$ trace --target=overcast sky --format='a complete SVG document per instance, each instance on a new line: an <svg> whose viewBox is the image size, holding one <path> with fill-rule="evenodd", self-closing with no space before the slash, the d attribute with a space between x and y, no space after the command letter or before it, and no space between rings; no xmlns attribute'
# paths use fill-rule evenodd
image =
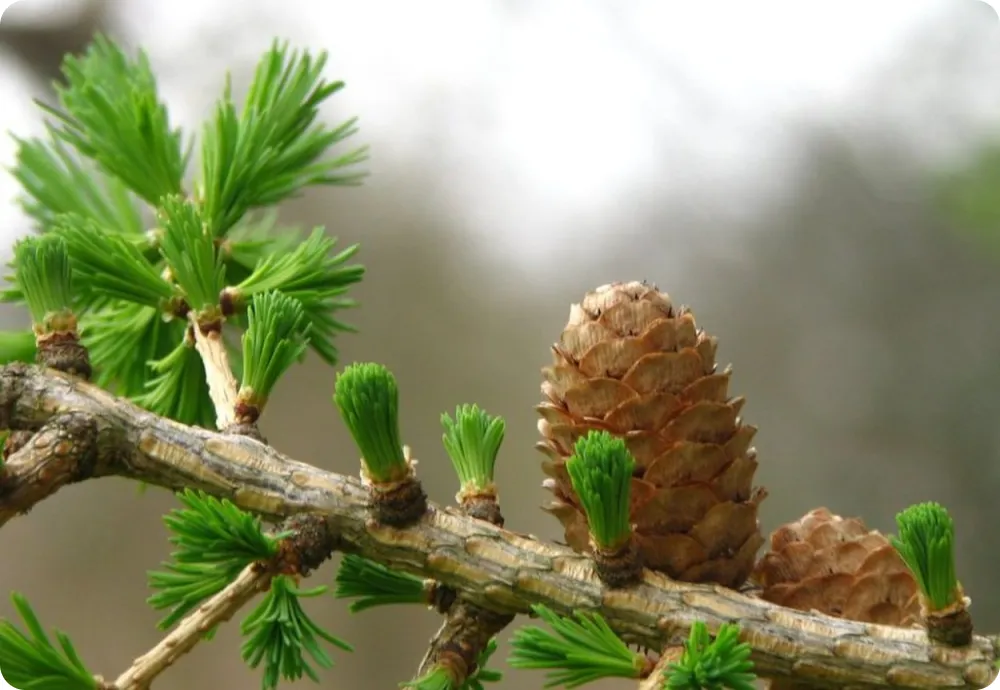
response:
<svg viewBox="0 0 1000 690"><path fill-rule="evenodd" d="M175 119L184 126L200 121L219 92L223 72L236 58L255 59L274 34L332 54L329 75L349 82L340 104L361 117L364 139L376 145L372 169L418 159L432 173L444 176L470 232L501 238L494 251L543 256L562 231L540 232L549 217L554 225L568 216L607 213L654 173L664 191L726 187L728 195L765 198L780 188L795 157L787 148L788 124L805 113L832 120L865 110L867 77L915 50L914 39L980 0L906 0L674 2L635 0L626 3L573 0L469 2L465 0L409 2L213 0L115 2L117 28L150 52ZM37 89L8 57L0 53L0 129L26 133L38 130L28 94ZM14 11L18 22L46 21L73 13L72 0L22 0ZM999 112L995 78L960 107L992 117ZM526 210L534 222L520 233L510 223L512 207ZM0 232L19 225L10 204L0 204ZM0 144L0 162L9 165L13 149L7 140ZM0 180L0 197L7 199L15 190L7 177Z"/></svg>

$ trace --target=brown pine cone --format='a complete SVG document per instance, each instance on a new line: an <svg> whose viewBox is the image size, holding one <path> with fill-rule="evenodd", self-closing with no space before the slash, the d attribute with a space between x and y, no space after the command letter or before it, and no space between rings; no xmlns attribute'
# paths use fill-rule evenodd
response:
<svg viewBox="0 0 1000 690"><path fill-rule="evenodd" d="M742 584L751 572L757 551L763 542L756 511L766 492L751 485L758 460L750 444L756 430L738 418L745 399L728 397L729 368L719 372L714 361L718 341L697 328L693 314L684 307L674 308L668 295L643 282L608 284L586 295L580 304L572 306L568 323L553 350L554 364L543 369L545 401L538 407L542 440L537 446L549 457L542 465L555 500L546 509L562 521L569 545L580 552L590 549L587 523L564 466L577 440L592 430L604 430L623 438L638 464L632 486L632 515L640 557L646 567L688 582L713 582L732 587Z"/></svg>
<svg viewBox="0 0 1000 690"><path fill-rule="evenodd" d="M770 536L770 548L755 568L753 578L762 588L761 597L776 604L804 611L816 610L825 614L851 620L897 626L908 626L920 621L920 608L917 583L903 560L887 538L878 531L870 531L859 518L847 519L834 515L827 508L818 508L797 521L781 527Z"/></svg>

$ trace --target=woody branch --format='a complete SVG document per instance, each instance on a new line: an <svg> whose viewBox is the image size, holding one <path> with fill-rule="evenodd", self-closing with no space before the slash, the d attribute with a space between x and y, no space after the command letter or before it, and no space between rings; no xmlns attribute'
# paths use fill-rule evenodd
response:
<svg viewBox="0 0 1000 690"><path fill-rule="evenodd" d="M983 688L989 683L997 653L992 639L976 636L968 647L948 648L928 643L925 631L864 624L780 607L720 586L686 584L646 571L637 586L613 591L602 586L588 557L432 504L422 519L409 528L391 528L373 521L368 513L368 490L357 480L293 460L252 438L215 433L160 418L81 380L17 363L0 368L0 427L16 430L52 429L61 442L47 452L32 443L10 457L10 466L18 468L0 486L0 526L68 483L105 476L122 476L173 489L194 488L228 499L237 505L273 521L306 513L323 519L341 549L451 587L472 604L500 614L527 613L533 604L541 603L564 615L580 609L598 611L624 640L657 649L682 643L692 622L703 619L711 630L728 621L739 621L759 676L808 682L812 687ZM68 453L66 444L82 443L87 452Z"/></svg>

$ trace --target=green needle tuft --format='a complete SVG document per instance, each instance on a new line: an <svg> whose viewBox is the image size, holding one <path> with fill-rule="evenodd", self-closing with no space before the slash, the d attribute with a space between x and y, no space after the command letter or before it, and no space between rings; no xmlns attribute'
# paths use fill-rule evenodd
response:
<svg viewBox="0 0 1000 690"><path fill-rule="evenodd" d="M96 690L97 683L94 677L83 664L69 638L63 633L56 631L57 646L52 643L26 599L18 593L13 593L11 599L27 630L27 636L7 620L0 621L0 666L4 680L13 687L26 690Z"/></svg>
<svg viewBox="0 0 1000 690"><path fill-rule="evenodd" d="M493 484L496 458L504 437L505 423L502 418L491 416L475 405L463 405L456 408L454 420L446 413L442 415L441 421L444 428L443 443L459 478L463 491L488 490Z"/></svg>
<svg viewBox="0 0 1000 690"><path fill-rule="evenodd" d="M276 41L258 63L254 78L240 113L233 102L228 77L224 95L217 105L214 118L205 126L202 139L202 195L207 220L215 236L222 236L253 208L274 205L297 195L305 187L315 185L351 185L359 183L363 174L346 170L365 160L367 155L365 147L348 151L337 157L325 158L327 152L356 132L356 119L351 119L332 129L317 121L321 104L344 87L343 82L328 82L321 77L328 57L326 52L314 54L292 50Z"/></svg>
<svg viewBox="0 0 1000 690"><path fill-rule="evenodd" d="M269 292L254 296L252 304L248 310L248 327L242 338L243 352L243 377L239 395L241 402L256 407L259 412L265 404L278 380L291 365L302 358L308 345L307 335L309 330L301 303L279 292Z"/></svg>
<svg viewBox="0 0 1000 690"><path fill-rule="evenodd" d="M151 205L156 205L164 195L180 193L186 159L180 130L171 128L166 108L159 99L156 81L147 57L142 51L132 60L112 41L99 34L82 56L66 56L62 66L64 83L54 85L61 110L42 104L38 105L54 119L48 126L52 136L72 146L83 156L95 162L101 171L120 180Z"/></svg>
<svg viewBox="0 0 1000 690"><path fill-rule="evenodd" d="M158 218L164 229L160 242L160 251L170 268L176 282L184 292L189 306L198 313L200 323L219 319L221 315L218 305L220 293L225 285L225 267L216 248L214 240L198 209L193 203L178 196L163 198Z"/></svg>
<svg viewBox="0 0 1000 690"><path fill-rule="evenodd" d="M566 466L573 487L587 516L591 535L598 547L607 550L615 550L627 543L631 537L630 508L631 483L635 462L623 440L604 431L592 431L576 442L573 456L567 461Z"/></svg>
<svg viewBox="0 0 1000 690"><path fill-rule="evenodd" d="M360 363L348 366L336 379L334 401L355 442L362 454L362 459L369 478L376 483L389 483L403 480L410 475L411 470L405 458L400 437L398 413L399 395L395 378L384 366L372 363Z"/></svg>
<svg viewBox="0 0 1000 690"><path fill-rule="evenodd" d="M666 674L668 679L665 687L671 690L717 690L723 688L734 690L754 690L756 678L753 672L753 664L749 659L752 650L749 644L739 642L739 625L728 623L722 625L714 641L710 638L706 625L700 621L693 623L680 663L671 664Z"/></svg>
<svg viewBox="0 0 1000 690"><path fill-rule="evenodd" d="M46 333L57 331L76 330L76 321L71 312L72 302L71 266L66 240L56 235L43 235L18 241L14 247L14 264L16 268L16 282L24 296L37 332Z"/></svg>
<svg viewBox="0 0 1000 690"><path fill-rule="evenodd" d="M351 554L346 554L343 558L336 577L335 597L339 599L358 598L350 604L349 610L353 613L380 606L395 604L429 604L428 593L423 580L409 574L396 571L364 558Z"/></svg>
<svg viewBox="0 0 1000 690"><path fill-rule="evenodd" d="M267 596L242 623L241 630L246 637L242 650L242 657L252 669L264 663L264 670L261 686L262 690L274 690L281 678L290 681L298 680L304 675L319 683L319 676L306 657L306 653L318 667L327 669L333 666L332 660L320 644L321 639L347 652L353 651L353 647L321 628L302 609L299 599L318 596L326 592L326 586L305 590L298 590L290 577L282 575L274 578Z"/></svg>
<svg viewBox="0 0 1000 690"><path fill-rule="evenodd" d="M899 533L898 537L891 537L891 542L912 572L931 610L939 611L962 601L960 586L956 576L953 521L945 508L933 501L910 506L896 516Z"/></svg>
<svg viewBox="0 0 1000 690"><path fill-rule="evenodd" d="M516 630L511 640L514 651L507 661L513 668L550 670L545 688L561 686L571 689L604 678L638 678L645 665L645 657L631 650L615 634L599 614L577 611L572 618L560 616L541 604L532 606L533 611L555 631L555 635L539 628L525 627Z"/></svg>
<svg viewBox="0 0 1000 690"><path fill-rule="evenodd" d="M216 594L236 578L248 564L272 558L276 553L278 540L286 535L265 535L261 527L260 519L243 511L228 501L215 498L200 492L186 490L176 495L186 508L173 511L163 518L172 535L170 541L176 548L169 563L164 564L165 571L149 573L149 586L158 592L147 601L156 610L173 609L159 624L161 629L166 629L178 622L204 600Z"/></svg>
<svg viewBox="0 0 1000 690"><path fill-rule="evenodd" d="M91 301L118 299L160 309L176 297L176 290L143 253L141 249L122 235L109 232L93 220L74 215L60 216L53 228L67 243L74 273L74 282L82 283L86 297Z"/></svg>

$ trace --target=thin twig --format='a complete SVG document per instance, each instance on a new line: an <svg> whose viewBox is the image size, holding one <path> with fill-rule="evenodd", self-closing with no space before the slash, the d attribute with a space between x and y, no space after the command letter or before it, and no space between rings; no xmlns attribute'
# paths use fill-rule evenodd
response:
<svg viewBox="0 0 1000 690"><path fill-rule="evenodd" d="M258 594L266 590L272 578L272 572L258 564L251 564L245 568L235 580L181 621L177 627L148 652L135 660L131 666L110 685L106 686L106 690L146 690L154 679L203 640L205 635L220 624L227 621Z"/></svg>
<svg viewBox="0 0 1000 690"><path fill-rule="evenodd" d="M760 676L809 682L820 688L984 688L992 681L997 653L991 639L977 635L967 648L947 648L928 642L925 630L860 623L781 607L720 586L681 583L647 570L639 584L619 591L603 588L588 557L564 547L493 526L432 504L423 518L408 528L389 528L370 521L367 489L359 480L296 461L257 441L186 426L155 416L84 381L22 364L0 366L0 428L37 429L64 411L76 411L96 421L99 439L93 476L124 476L172 489L191 488L226 497L240 507L273 520L307 512L323 520L341 548L400 571L436 581L461 593L462 599L500 614L528 613L534 604L543 604L562 616L580 610L597 612L624 641L655 650L684 643L694 621L703 620L711 633L727 622L739 621L742 640L751 646L755 670ZM44 490L48 476L26 472L20 476L44 489L31 494L40 499L54 492Z"/></svg>
<svg viewBox="0 0 1000 690"><path fill-rule="evenodd" d="M220 331L214 330L206 334L202 332L194 311L189 313L196 350L200 356L204 365L210 396L216 411L216 425L219 430L226 430L236 423L236 409L239 384L234 377L226 348Z"/></svg>
<svg viewBox="0 0 1000 690"><path fill-rule="evenodd" d="M683 652L683 647L674 646L666 649L652 667L644 670L644 677L640 680L637 690L664 690L667 678L664 674L669 670L670 665L679 661Z"/></svg>

